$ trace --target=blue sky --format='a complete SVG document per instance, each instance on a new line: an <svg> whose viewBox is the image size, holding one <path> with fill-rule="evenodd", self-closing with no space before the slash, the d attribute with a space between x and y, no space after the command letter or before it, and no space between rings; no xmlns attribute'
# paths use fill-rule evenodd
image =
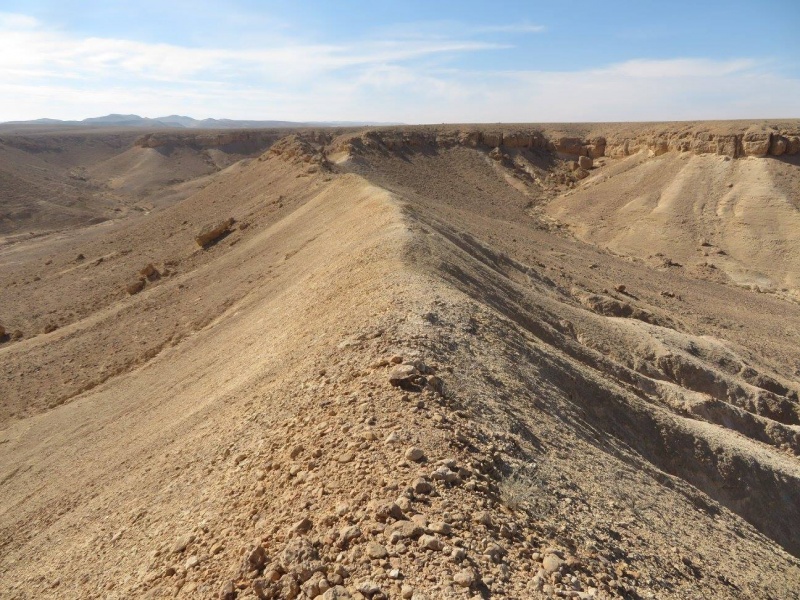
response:
<svg viewBox="0 0 800 600"><path fill-rule="evenodd" d="M284 2L177 0L124 2L104 1L0 0L0 121L43 117L74 119L115 112L157 116L177 113L197 117L304 120L358 120L422 122L602 121L800 117L800 0L702 1L496 1L306 1Z"/></svg>

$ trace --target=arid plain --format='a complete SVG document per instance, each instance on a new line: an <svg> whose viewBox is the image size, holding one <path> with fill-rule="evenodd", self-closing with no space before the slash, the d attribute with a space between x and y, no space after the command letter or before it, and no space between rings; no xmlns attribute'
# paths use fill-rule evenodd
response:
<svg viewBox="0 0 800 600"><path fill-rule="evenodd" d="M368 598L773 598L800 598L800 120L786 121L287 129L199 131L7 126L0 129L0 595L5 598Z"/></svg>

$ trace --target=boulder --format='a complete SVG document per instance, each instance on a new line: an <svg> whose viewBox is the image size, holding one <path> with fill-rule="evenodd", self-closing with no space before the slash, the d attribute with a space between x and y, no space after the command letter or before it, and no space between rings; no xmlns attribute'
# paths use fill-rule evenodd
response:
<svg viewBox="0 0 800 600"><path fill-rule="evenodd" d="M721 135L716 137L716 154L721 155L728 156L732 158L738 157L739 137L736 135Z"/></svg>
<svg viewBox="0 0 800 600"><path fill-rule="evenodd" d="M484 132L482 135L482 140L484 145L495 148L501 146L503 143L503 134L499 132Z"/></svg>
<svg viewBox="0 0 800 600"><path fill-rule="evenodd" d="M195 238L196 243L200 246L204 248L208 246L230 232L231 228L235 222L235 221L232 217L215 224L209 224L203 227Z"/></svg>
<svg viewBox="0 0 800 600"><path fill-rule="evenodd" d="M151 281L160 278L161 274L155 267L152 263L150 263L140 270L140 275L146 278Z"/></svg>
<svg viewBox="0 0 800 600"><path fill-rule="evenodd" d="M467 131L463 132L460 132L458 136L458 142L460 145L475 148L480 144L481 139L481 135L480 131Z"/></svg>
<svg viewBox="0 0 800 600"><path fill-rule="evenodd" d="M769 152L771 141L771 134L767 133L749 131L744 134L742 141L742 148L745 155L750 156L766 156Z"/></svg>
<svg viewBox="0 0 800 600"><path fill-rule="evenodd" d="M791 136L793 137L788 138L788 147L786 153L792 155L800 153L800 137L796 136Z"/></svg>
<svg viewBox="0 0 800 600"><path fill-rule="evenodd" d="M508 148L530 148L532 145L532 136L521 132L515 132L513 133L505 134L503 137L503 145Z"/></svg>
<svg viewBox="0 0 800 600"><path fill-rule="evenodd" d="M662 138L656 138L649 143L649 148L654 156L659 156L664 154L669 151L669 140Z"/></svg>
<svg viewBox="0 0 800 600"><path fill-rule="evenodd" d="M126 286L126 290L129 295L133 295L139 293L144 289L145 285L145 279L139 279L131 283Z"/></svg>
<svg viewBox="0 0 800 600"><path fill-rule="evenodd" d="M777 135L773 135L771 141L769 150L769 154L775 156L779 156L785 153L788 147L787 139L781 136Z"/></svg>
<svg viewBox="0 0 800 600"><path fill-rule="evenodd" d="M577 161L580 168L587 170L593 168L593 161L591 157L585 156L580 156Z"/></svg>
<svg viewBox="0 0 800 600"><path fill-rule="evenodd" d="M587 152L583 144L583 140L579 138L567 137L562 137L555 140L554 144L556 152L572 155L585 155Z"/></svg>

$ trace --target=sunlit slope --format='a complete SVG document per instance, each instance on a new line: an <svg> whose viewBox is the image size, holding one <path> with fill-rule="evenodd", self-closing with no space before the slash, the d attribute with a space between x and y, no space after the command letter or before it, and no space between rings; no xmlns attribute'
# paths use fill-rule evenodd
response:
<svg viewBox="0 0 800 600"><path fill-rule="evenodd" d="M800 285L800 168L795 160L745 158L732 160L723 156L668 153L654 158L630 157L630 168L610 167L607 175L600 171L578 188L552 201L548 208L549 213L568 224L577 236L615 251L641 258L662 257L678 263L687 269L717 269L735 283L775 289L798 289Z"/></svg>

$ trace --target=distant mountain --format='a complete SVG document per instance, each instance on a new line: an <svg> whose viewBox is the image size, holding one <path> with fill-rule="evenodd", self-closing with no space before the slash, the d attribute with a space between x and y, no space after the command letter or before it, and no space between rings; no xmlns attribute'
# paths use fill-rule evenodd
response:
<svg viewBox="0 0 800 600"><path fill-rule="evenodd" d="M38 125L101 126L155 128L225 129L242 128L284 128L311 126L321 127L336 126L359 126L396 125L400 123L361 122L357 121L310 122L300 122L269 120L241 120L208 118L200 120L187 116L175 115L153 118L148 118L133 114L110 114L105 116L89 118L78 121L67 121L55 119L44 118L26 121L11 121L4 124L23 125Z"/></svg>

